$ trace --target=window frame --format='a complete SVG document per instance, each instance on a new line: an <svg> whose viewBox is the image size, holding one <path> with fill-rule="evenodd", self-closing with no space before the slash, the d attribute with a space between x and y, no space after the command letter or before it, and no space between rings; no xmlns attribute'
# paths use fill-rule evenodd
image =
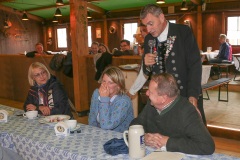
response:
<svg viewBox="0 0 240 160"><path fill-rule="evenodd" d="M223 26L225 26L223 30L225 30L226 35L227 35L228 27L228 18L231 17L240 17L240 13L238 12L234 12L232 13L225 13L225 16L224 21L225 25ZM231 44L232 47L240 47L240 43L239 45L233 45Z"/></svg>

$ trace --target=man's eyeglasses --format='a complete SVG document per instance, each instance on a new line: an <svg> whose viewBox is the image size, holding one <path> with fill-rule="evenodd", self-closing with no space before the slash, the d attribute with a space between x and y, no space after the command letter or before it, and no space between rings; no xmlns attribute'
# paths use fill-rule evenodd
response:
<svg viewBox="0 0 240 160"><path fill-rule="evenodd" d="M120 47L125 47L129 45L127 45L120 45Z"/></svg>
<svg viewBox="0 0 240 160"><path fill-rule="evenodd" d="M37 74L33 75L35 78L39 78L46 75L47 72L45 70Z"/></svg>

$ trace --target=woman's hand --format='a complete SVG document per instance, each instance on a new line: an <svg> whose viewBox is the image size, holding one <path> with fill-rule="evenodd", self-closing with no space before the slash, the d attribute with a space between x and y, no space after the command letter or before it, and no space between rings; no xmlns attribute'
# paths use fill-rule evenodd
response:
<svg viewBox="0 0 240 160"><path fill-rule="evenodd" d="M46 116L50 115L50 113L51 109L47 106L39 106L39 110L41 111L44 116Z"/></svg>
<svg viewBox="0 0 240 160"><path fill-rule="evenodd" d="M28 111L32 111L37 109L37 107L36 106L32 104L28 104L26 107L27 112Z"/></svg>
<svg viewBox="0 0 240 160"><path fill-rule="evenodd" d="M108 86L102 83L99 89L99 95L102 97L109 97L110 96L109 92L109 88L107 87Z"/></svg>

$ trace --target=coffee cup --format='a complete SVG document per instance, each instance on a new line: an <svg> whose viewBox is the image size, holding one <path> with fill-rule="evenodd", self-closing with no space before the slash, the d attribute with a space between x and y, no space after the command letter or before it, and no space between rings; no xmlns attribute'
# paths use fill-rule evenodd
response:
<svg viewBox="0 0 240 160"><path fill-rule="evenodd" d="M142 158L145 156L145 147L144 134L144 130L142 125L133 125L131 126L130 126L128 131L124 131L123 134L124 141L128 147L129 149L129 155L130 157L135 159ZM128 137L127 139L127 135L128 133Z"/></svg>
<svg viewBox="0 0 240 160"><path fill-rule="evenodd" d="M33 119L37 117L38 115L38 111L27 111L27 112L23 114L23 116L28 118L29 119Z"/></svg>
<svg viewBox="0 0 240 160"><path fill-rule="evenodd" d="M77 120L66 120L63 122L65 122L70 130L72 130L76 128L77 124Z"/></svg>

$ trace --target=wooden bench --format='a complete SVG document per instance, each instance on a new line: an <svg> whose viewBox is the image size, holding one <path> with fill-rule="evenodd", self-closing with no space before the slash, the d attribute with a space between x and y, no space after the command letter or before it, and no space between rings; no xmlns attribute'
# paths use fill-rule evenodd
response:
<svg viewBox="0 0 240 160"><path fill-rule="evenodd" d="M203 85L202 86L202 90L205 91L206 91L207 97L208 98L202 98L208 100L210 99L208 94L207 90L212 89L218 87L219 87L218 100L219 101L229 102L228 101L228 84L231 80L231 78L222 78L215 80L207 83ZM226 87L227 94L227 98L225 99L221 99L221 87L224 87L222 86Z"/></svg>
<svg viewBox="0 0 240 160"><path fill-rule="evenodd" d="M223 76L223 72L225 69L226 73L225 77L228 78L228 76L230 69L231 66L234 66L234 63L229 61L227 64L227 62L223 63L209 63L214 66L211 67L215 67L219 69L218 70L220 73L219 78L222 78Z"/></svg>

